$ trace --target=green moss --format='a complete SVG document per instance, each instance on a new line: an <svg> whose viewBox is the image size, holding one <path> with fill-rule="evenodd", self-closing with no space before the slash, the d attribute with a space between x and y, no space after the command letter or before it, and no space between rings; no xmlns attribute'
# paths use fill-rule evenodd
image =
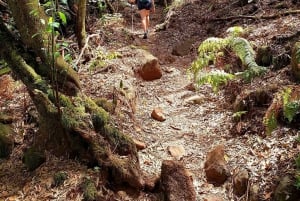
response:
<svg viewBox="0 0 300 201"><path fill-rule="evenodd" d="M95 102L96 104L104 109L109 112L113 112L113 111L115 107L113 103L108 101L107 99L103 98L99 98L95 100Z"/></svg>
<svg viewBox="0 0 300 201"><path fill-rule="evenodd" d="M73 82L79 89L80 87L80 81L78 75L78 73L73 69L69 65L63 58L64 57L60 56L56 59L56 68L58 69L59 75L61 79L62 80L59 80L64 82L66 80Z"/></svg>
<svg viewBox="0 0 300 201"><path fill-rule="evenodd" d="M101 130L109 121L109 116L107 112L102 108L97 105L93 100L88 97L86 97L85 102L85 106L87 110L88 111L90 112L92 116L92 120L94 127L97 131Z"/></svg>
<svg viewBox="0 0 300 201"><path fill-rule="evenodd" d="M60 99L60 105L63 107L72 107L72 103L69 97L62 94L61 93L59 97Z"/></svg>
<svg viewBox="0 0 300 201"><path fill-rule="evenodd" d="M10 72L11 71L9 67L4 67L6 68L0 68L0 76L1 76Z"/></svg>
<svg viewBox="0 0 300 201"><path fill-rule="evenodd" d="M43 163L45 162L46 158L44 154L39 151L38 151L33 147L31 148L30 148L24 153L23 162L24 162L26 167L31 171L35 170L37 168Z"/></svg>
<svg viewBox="0 0 300 201"><path fill-rule="evenodd" d="M0 123L0 158L3 158L8 157L12 150L13 146L13 140L9 137L12 133L13 132L10 126Z"/></svg>
<svg viewBox="0 0 300 201"><path fill-rule="evenodd" d="M136 150L136 148L131 138L126 135L125 135L122 133L116 128L108 124L104 126L103 134L110 143L114 150L115 148L119 154L125 154L133 150Z"/></svg>
<svg viewBox="0 0 300 201"><path fill-rule="evenodd" d="M61 171L56 173L55 173L53 177L53 185L55 186L59 186L63 184L64 182L68 177L67 173Z"/></svg>
<svg viewBox="0 0 300 201"><path fill-rule="evenodd" d="M84 181L81 186L81 187L83 191L83 196L85 201L91 201L96 200L97 190L95 185L94 182L87 178L86 177Z"/></svg>
<svg viewBox="0 0 300 201"><path fill-rule="evenodd" d="M89 70L94 70L99 68L103 68L107 65L105 61L101 60L97 60L93 61L89 67Z"/></svg>
<svg viewBox="0 0 300 201"><path fill-rule="evenodd" d="M7 124L8 124L12 123L13 119L12 116L10 116L6 114L0 112L0 123Z"/></svg>
<svg viewBox="0 0 300 201"><path fill-rule="evenodd" d="M84 124L84 120L87 115L83 106L80 106L76 107L69 107L63 108L62 113L61 120L62 118L62 124L64 128L69 129L76 128L80 126L82 124Z"/></svg>
<svg viewBox="0 0 300 201"><path fill-rule="evenodd" d="M84 103L81 98L75 98L71 101L69 97L62 95L59 97L61 98L62 114L62 123L64 127L64 128L69 129L75 128L80 126L81 125L85 124L84 122L88 117L88 113L87 115Z"/></svg>

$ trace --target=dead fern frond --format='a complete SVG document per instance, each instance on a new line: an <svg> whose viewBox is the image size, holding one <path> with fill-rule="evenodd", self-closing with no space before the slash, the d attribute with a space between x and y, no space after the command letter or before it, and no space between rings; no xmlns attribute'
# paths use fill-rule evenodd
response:
<svg viewBox="0 0 300 201"><path fill-rule="evenodd" d="M0 77L0 106L4 106L6 101L9 100L11 100L13 96L13 82L12 78L8 75L4 75Z"/></svg>

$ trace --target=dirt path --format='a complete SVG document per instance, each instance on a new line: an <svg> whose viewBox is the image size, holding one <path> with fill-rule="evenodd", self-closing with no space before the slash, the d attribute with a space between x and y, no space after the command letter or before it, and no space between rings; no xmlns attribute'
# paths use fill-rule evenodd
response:
<svg viewBox="0 0 300 201"><path fill-rule="evenodd" d="M120 103L119 110L113 117L119 128L136 139L146 143L147 148L139 152L141 167L146 175L156 175L160 173L161 162L166 159L179 160L183 162L192 175L197 195L197 201L201 201L209 195L217 195L225 201L230 200L239 200L232 194L232 183L230 178L222 187L216 187L206 182L203 168L207 152L216 145L225 144L226 157L231 173L240 168L246 168L250 174L249 188L257 187L262 200L270 200L270 196L283 173L290 169L288 161L294 160L291 154L298 150L293 143L299 132L289 128L279 128L270 136L262 137L261 133L254 133L237 136L232 135L232 111L228 109L223 90L215 94L209 86L203 86L195 91L190 89L191 80L189 80L186 71L196 55L199 43L206 38L212 36L219 36L224 32L224 25L208 23L204 20L210 15L207 11L211 8L211 4L200 1L193 4L188 4L179 9L175 15L176 21L172 22L166 31L154 32L154 26L163 22L164 7L157 7L157 12L151 16L152 25L148 40L143 40L138 13L134 12L133 34L131 30L131 7L121 16L114 17L106 21L105 27L100 20L93 25L94 33L99 34L101 38L93 38L93 45L86 56L93 59L81 66L79 71L83 92L93 97L105 97L111 100L114 95L114 87L119 87L121 80L124 86L132 89L136 92L135 113L124 103ZM73 200L79 200L83 197L78 185L84 176L88 176L98 181L98 172L87 168L82 164L64 159L58 159L50 154L47 155L47 162L33 172L28 172L21 161L22 153L26 148L29 139L33 138L34 131L30 125L24 125L24 116L22 112L33 106L23 87L21 92L15 89L13 98L6 100L18 120L15 130L19 132L20 141L14 150L12 156L1 164L0 199L9 197L13 200L66 200L66 196ZM132 67L135 58L128 52L120 58L109 60L105 65L108 69L91 69L91 65L99 55L103 57L104 53L115 53L122 52L128 45L147 50L158 58L163 72L162 78L151 82L143 81L135 76ZM270 40L275 33L274 28L279 26L278 30L291 30L285 26L294 26L290 23L282 24L275 20L266 22L262 21L251 26L254 31L248 38L264 41L267 34ZM189 39L193 40L190 53L185 56L175 56L171 54L174 46ZM69 178L62 187L51 188L51 180L54 174L59 171L68 172ZM161 107L166 117L166 121L159 122L149 117L154 107ZM169 146L184 147L184 154L180 159L172 157L168 150ZM119 200L158 200L153 195L143 194L133 198L127 197ZM220 9L221 14L236 9L223 6L219 0L217 5L213 5L215 10ZM201 97L198 104L187 102L188 98L197 95ZM113 194L103 187L100 182L97 190L110 196ZM264 80L254 80L250 85L256 86L265 85ZM279 19L291 22L297 22L293 17ZM21 98L19 94L25 94ZM300 26L294 24L296 28Z"/></svg>
<svg viewBox="0 0 300 201"><path fill-rule="evenodd" d="M298 133L290 129L282 128L272 135L265 138L259 133L253 135L235 136L231 133L232 127L232 112L227 108L223 106L227 104L222 90L216 94L212 93L211 87L206 86L200 87L197 91L189 90L187 86L191 84L191 80L189 80L186 71L197 54L198 43L209 36L207 28L214 25L194 23L185 17L198 10L206 10L205 6L197 4L192 8L189 4L180 10L176 16L178 21L173 23L168 30L155 32L153 27L162 22L163 8L158 7L157 12L151 16L153 26L147 40L143 40L138 15L134 14L134 39L131 44L148 50L159 59L162 68L164 72L161 79L149 82L138 79L134 81L138 98L136 106L135 122L120 123L121 127L133 137L147 144L147 148L140 152L141 168L150 175L159 174L162 161L169 159L182 161L192 174L198 200L202 200L209 195L216 195L225 200L236 199L232 192L232 183L230 179L219 188L207 183L203 169L207 152L217 145L224 144L226 148L226 159L232 174L240 168L246 168L250 174L249 188L259 188L259 193L263 200L268 200L280 176L280 168L287 168L285 162L289 157L289 150L293 150L293 142ZM182 41L187 40L189 36L195 40L190 53L186 56L176 57L171 54L173 47ZM154 107L160 107L166 115L166 121L159 122L149 117ZM172 157L168 151L168 146L184 147L184 156L180 159ZM190 103L185 100L196 95L203 97L199 104ZM191 33L193 29L198 35ZM282 158L277 159L278 153ZM129 26L124 29L131 30Z"/></svg>

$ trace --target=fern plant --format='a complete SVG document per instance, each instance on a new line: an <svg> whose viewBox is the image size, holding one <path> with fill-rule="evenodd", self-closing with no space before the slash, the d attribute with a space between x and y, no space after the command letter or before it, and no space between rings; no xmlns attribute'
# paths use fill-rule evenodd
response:
<svg viewBox="0 0 300 201"><path fill-rule="evenodd" d="M270 116L268 118L264 118L263 121L263 123L266 127L266 132L268 135L272 133L272 131L276 129L278 124L277 121L277 119L274 111L272 111Z"/></svg>
<svg viewBox="0 0 300 201"><path fill-rule="evenodd" d="M283 90L281 94L282 94L283 106L283 111L284 117L288 119L288 120L290 123L299 111L300 107L300 105L299 101L291 101L291 92L292 92L291 88L285 88L287 89Z"/></svg>
<svg viewBox="0 0 300 201"><path fill-rule="evenodd" d="M220 85L225 83L229 80L238 77L249 81L256 76L258 76L266 72L266 68L257 65L254 58L255 57L255 53L250 43L245 39L238 36L244 33L243 29L240 27L232 27L227 30L228 36L224 38L220 38L212 37L205 40L201 43L198 49L198 55L197 59L193 62L191 66L188 70L188 73L192 75L196 83L200 85L207 83L213 86L214 92L218 89ZM210 74L206 72L204 73L202 72L204 68L207 68L211 64L215 65L218 59L223 56L225 51L230 51L234 52L237 57L242 61L242 65L247 67L247 70L236 74L222 73L221 77L219 73L214 73ZM229 65L224 64L225 67Z"/></svg>
<svg viewBox="0 0 300 201"><path fill-rule="evenodd" d="M270 109L270 114L272 115L265 115L263 122L266 127L267 133L270 134L277 126L277 117L280 109L282 108L283 112L283 117L287 119L289 123L290 123L299 112L300 107L300 103L299 98L292 98L292 94L293 92L291 88L287 87L277 94L277 99L276 104L272 104L277 106Z"/></svg>
<svg viewBox="0 0 300 201"><path fill-rule="evenodd" d="M198 84L201 85L207 83L211 85L214 92L216 92L221 84L225 83L229 80L233 79L234 77L235 76L229 73L223 72L225 71L215 70L217 71L212 71L201 75L198 79Z"/></svg>

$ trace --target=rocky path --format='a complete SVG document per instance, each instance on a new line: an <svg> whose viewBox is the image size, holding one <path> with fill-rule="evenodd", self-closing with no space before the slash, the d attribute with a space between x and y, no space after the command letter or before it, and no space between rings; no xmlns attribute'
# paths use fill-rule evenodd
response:
<svg viewBox="0 0 300 201"><path fill-rule="evenodd" d="M121 97L117 110L113 116L118 127L135 139L145 143L147 147L139 152L141 166L146 176L159 175L162 161L168 159L181 161L191 174L197 195L197 201L212 200L211 196L216 196L221 200L249 200L247 195L238 199L233 193L231 176L223 185L216 187L207 182L204 170L204 165L207 153L216 146L221 144L225 146L225 158L231 174L235 173L238 169L244 168L250 173L249 187L247 192L256 191L260 198L255 200L270 200L273 192L283 173L290 169L288 161L294 160L292 155L299 149L294 144L299 132L289 128L280 128L265 138L261 133L254 133L237 136L232 135L232 112L227 106L223 89L215 94L209 86L203 86L196 90L191 86L192 81L188 77L186 70L197 55L197 48L203 39L218 33L211 29L220 25L208 24L201 17L210 9L210 3L188 4L175 13L176 21L172 22L166 30L155 32L153 27L163 22L164 8L158 6L155 14L151 15L152 26L148 40L143 40L138 14L135 7L133 15L133 33L131 27L131 6L125 7L125 14L106 20L104 26L100 20L93 26L94 34L98 34L100 38L91 38L91 47L87 53L91 60L81 66L79 72L83 91L93 97L105 97L112 100L116 92L122 82L123 88L135 94L133 106L127 98ZM28 172L20 160L22 151L27 145L20 142L21 146L17 146L9 160L1 164L0 199L7 198L26 200L63 200L67 197L73 200L79 200L83 197L78 187L79 181L87 175L98 180L97 172L73 161L55 158L49 154L46 162L34 172ZM139 63L129 49L145 49L158 58L163 74L162 78L152 81L145 81L138 77L132 69ZM33 131L28 133L24 126L22 112L25 98L18 96L19 91L15 90L15 98L6 101L13 106L18 105L17 109L19 121L16 127L17 131L24 130L21 137L31 138ZM252 27L255 31L249 38L264 41L261 35L266 33L264 24L268 23L270 37L278 23L274 20L269 22L262 21ZM70 177L61 188L51 188L51 180L54 173L62 170L67 172ZM174 47L191 39L189 53L183 56L174 56L172 52ZM166 120L162 122L152 119L151 112L158 107L162 109ZM160 200L149 194L141 194L136 198L128 197L118 200ZM106 55L115 55L101 63L95 69L92 64L99 58L103 60ZM257 86L264 85L263 80L255 81L249 85ZM101 187L102 192L111 195L105 188ZM284 24L281 30L290 30ZM16 182L11 185L12 177ZM297 22L292 17L289 21ZM26 100L30 106L28 96ZM194 16L197 20L189 17Z"/></svg>
<svg viewBox="0 0 300 201"><path fill-rule="evenodd" d="M131 121L121 121L120 126L134 138L146 143L147 148L140 152L141 166L147 175L156 175L160 173L161 162L168 159L181 161L191 173L196 191L198 200L206 200L212 196L216 196L222 200L234 200L238 199L233 193L232 178L228 179L223 186L217 187L207 183L204 171L204 163L206 159L206 154L214 147L221 144L225 146L225 156L231 175L241 169L246 169L250 176L247 194L242 199L247 200L251 191L264 200L269 200L271 193L279 179L278 172L282 167L283 161L289 159L289 150L293 149L293 142L298 133L286 128L280 129L271 136L263 137L260 132L254 135L235 136L231 133L232 123L232 111L225 107L226 103L223 92L213 93L209 86L203 86L196 90L191 87L191 81L188 77L186 71L195 57L197 48L200 41L206 38L202 33L207 31L201 30L198 38L190 47L190 53L184 56L176 56L172 55L173 48L180 43L180 33L172 28L159 32L154 32L154 26L162 22L163 8L158 7L157 12L151 16L152 22L149 38L145 40L141 39L142 35L138 14L134 13L134 27L133 38L130 44L148 51L158 58L163 72L162 78L148 82L129 75L121 78L130 82L137 94L135 120ZM161 108L166 118L163 122L158 121L151 118L151 112L157 107ZM179 12L185 13L194 11L183 9ZM130 22L124 30L131 30ZM184 29L180 30L183 35L187 34ZM188 100L195 97L196 101ZM190 23L187 19L186 24Z"/></svg>

